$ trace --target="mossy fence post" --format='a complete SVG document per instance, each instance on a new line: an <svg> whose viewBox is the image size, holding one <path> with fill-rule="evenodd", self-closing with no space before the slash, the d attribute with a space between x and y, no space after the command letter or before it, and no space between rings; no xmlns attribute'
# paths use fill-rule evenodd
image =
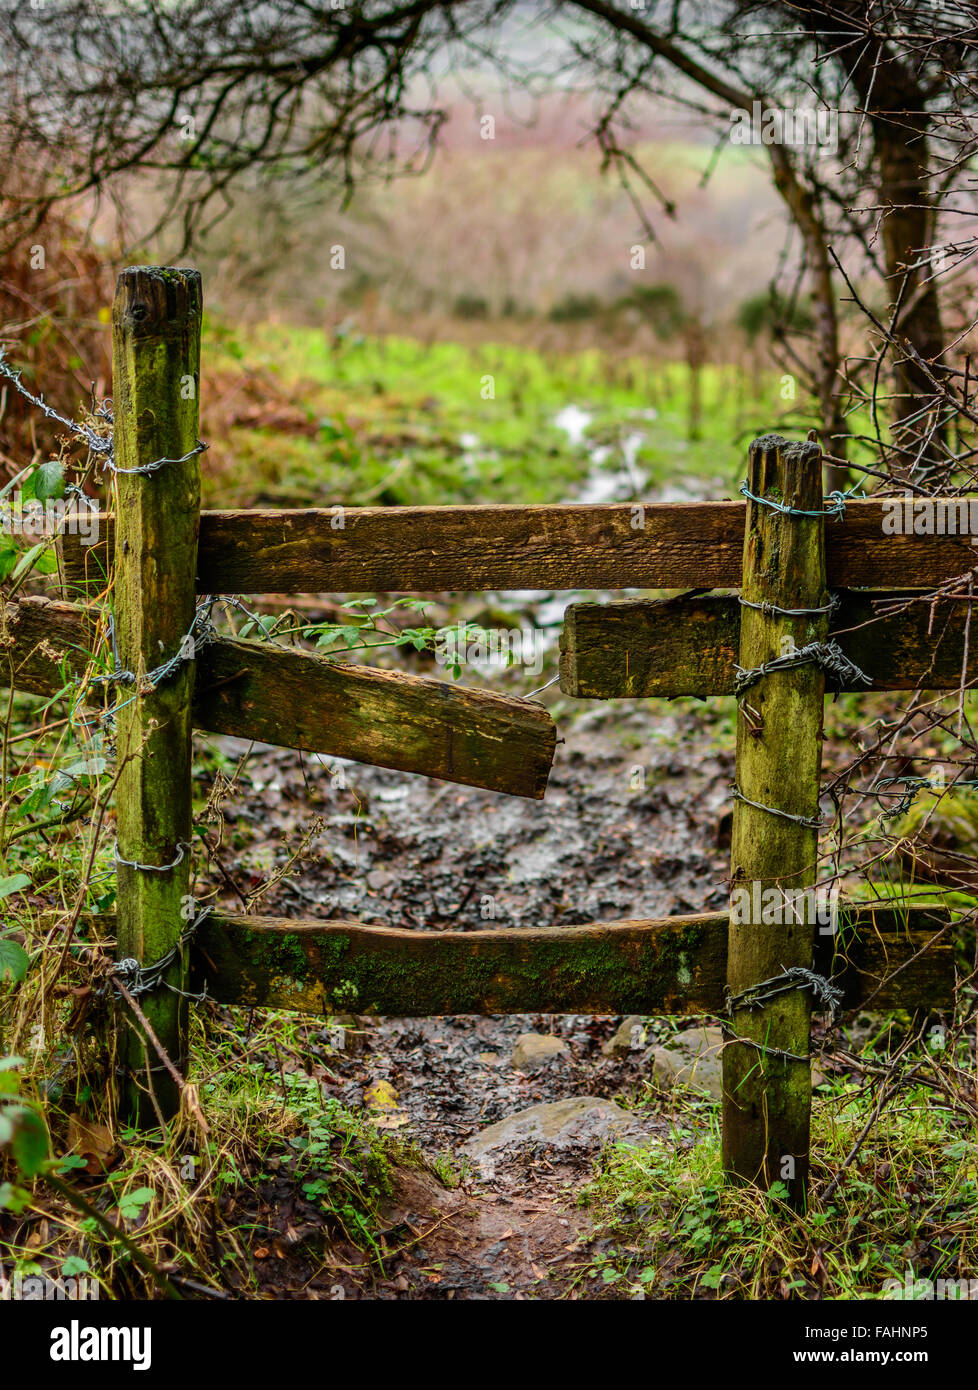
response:
<svg viewBox="0 0 978 1390"><path fill-rule="evenodd" d="M138 680L118 687L122 704L117 719L117 957L152 966L178 944L186 924L190 871L193 660L187 658L155 686L144 679L181 652L193 656L185 641L194 623L196 562L200 506L198 407L202 293L200 275L195 270L136 267L119 275L112 314L116 477L115 500L114 604L119 664ZM120 1000L118 1041L123 1111L143 1126L175 1114L179 1104L178 1086L126 1001ZM168 988L143 993L138 1002L162 1049L181 1072L186 1061L187 1001ZM185 989L187 963L182 946L164 978L170 986Z"/></svg>
<svg viewBox="0 0 978 1390"><path fill-rule="evenodd" d="M735 996L796 966L811 968L813 957L813 893L783 904L776 921L763 922L764 905L816 883L818 833L818 811L825 673L819 665L808 663L762 675L738 699L736 783L738 794L733 817L727 980L731 1001L730 1038L723 1051L723 1162L728 1175L766 1188L779 1181L786 1185L792 1206L804 1205L808 1172L811 1091L810 1046L811 993L806 988L778 992L761 1006L748 1006ZM817 514L803 517L748 499L744 545L739 664L746 672L811 642L825 642L828 613L793 616L748 605L767 604L783 609L821 609L827 602L820 449L814 442L792 443L771 434L755 441L750 450L747 486L754 497ZM751 904L745 911L743 889Z"/></svg>

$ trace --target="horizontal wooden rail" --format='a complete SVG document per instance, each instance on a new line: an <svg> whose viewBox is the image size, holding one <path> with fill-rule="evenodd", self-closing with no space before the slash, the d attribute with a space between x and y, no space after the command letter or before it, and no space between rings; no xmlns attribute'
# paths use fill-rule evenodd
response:
<svg viewBox="0 0 978 1390"><path fill-rule="evenodd" d="M726 912L644 921L627 921L543 929L424 932L368 926L354 921L319 922L240 916L214 916L201 923L194 953L193 988L203 987L219 1002L298 1010L318 1014L340 1011L415 1017L454 1013L589 1012L681 1015L724 1011L728 917ZM935 909L853 905L842 910L843 927L837 936L816 936L815 968L836 978L847 1008L949 1008L954 984L953 948L947 914Z"/></svg>
<svg viewBox="0 0 978 1390"><path fill-rule="evenodd" d="M218 639L198 650L193 709L195 727L214 733L233 735L537 799L544 795L556 741L556 726L542 705L492 692L478 691L402 673L327 661L311 653L256 643ZM81 607L30 597L5 607L0 635L0 683L44 695L56 694L86 669L92 642L91 618Z"/></svg>
<svg viewBox="0 0 978 1390"><path fill-rule="evenodd" d="M733 693L739 646L741 607L736 597L699 596L661 600L622 600L604 604L582 603L568 606L561 642L561 690L580 699L637 696L719 695ZM855 679L841 684L848 691L958 688L964 670L966 683L978 679L978 642L967 634L968 604L941 604L934 616L929 603L914 600L894 615L880 618L881 606L905 601L897 591L843 592L841 607L833 616L830 632L849 659L873 681L871 687ZM831 677L828 689L837 688Z"/></svg>
<svg viewBox="0 0 978 1390"><path fill-rule="evenodd" d="M197 587L198 593L264 593L529 589L711 588L740 586L746 503L732 501L644 505L469 506L215 511L201 513ZM967 535L891 535L883 532L884 504L877 500L850 501L843 520L826 523L827 574L830 586L931 585L972 569L978 556ZM98 546L85 547L77 534L62 537L62 562L68 597L105 575L113 524L106 518Z"/></svg>
<svg viewBox="0 0 978 1390"><path fill-rule="evenodd" d="M220 1003L277 1008L321 1015L339 1011L413 1018L455 1013L496 1014L531 1012L670 1015L723 1013L725 1004L728 913L716 912L653 920L627 920L554 928L431 932L370 926L357 921L316 921L216 913L200 922L191 954L191 985ZM952 918L943 908L913 906L902 909L879 904L847 904L840 909L841 928L836 935L816 935L814 967L842 989L844 1009L943 1009L951 1007L955 980ZM85 918L106 939L115 933L114 913Z"/></svg>

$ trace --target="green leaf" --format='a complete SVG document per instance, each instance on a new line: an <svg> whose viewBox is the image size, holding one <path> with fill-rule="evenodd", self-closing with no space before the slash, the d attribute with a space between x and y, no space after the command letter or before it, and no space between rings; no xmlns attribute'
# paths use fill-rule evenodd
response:
<svg viewBox="0 0 978 1390"><path fill-rule="evenodd" d="M87 1168L87 1159L81 1155L77 1154L70 1154L56 1160L54 1170L59 1176L76 1169L83 1169Z"/></svg>
<svg viewBox="0 0 978 1390"><path fill-rule="evenodd" d="M34 494L38 501L44 502L50 499L58 499L63 497L65 493L65 480L61 463L57 460L50 460L40 465L32 476L34 484Z"/></svg>
<svg viewBox="0 0 978 1390"><path fill-rule="evenodd" d="M7 579L16 564L19 552L16 547L12 547L8 546L0 550L0 582Z"/></svg>
<svg viewBox="0 0 978 1390"><path fill-rule="evenodd" d="M23 874L17 874L8 878L0 880L0 900L5 898L16 892L20 892L25 888L30 887L31 881L29 877Z"/></svg>
<svg viewBox="0 0 978 1390"><path fill-rule="evenodd" d="M31 547L19 560L14 569L11 578L16 580L29 571L48 548L51 543L44 539Z"/></svg>
<svg viewBox="0 0 978 1390"><path fill-rule="evenodd" d="M79 1256L72 1255L67 1257L64 1261L62 1267L62 1275L65 1277L71 1277L86 1273L90 1271L90 1266L87 1260Z"/></svg>
<svg viewBox="0 0 978 1390"><path fill-rule="evenodd" d="M11 1147L16 1162L23 1173L29 1177L35 1176L41 1169L48 1156L48 1135L46 1127L40 1116L33 1110L25 1106L11 1107L7 1110L8 1117L14 1119L14 1133Z"/></svg>
<svg viewBox="0 0 978 1390"><path fill-rule="evenodd" d="M13 1121L2 1111L0 1111L0 1146L7 1144L12 1140L14 1130Z"/></svg>
<svg viewBox="0 0 978 1390"><path fill-rule="evenodd" d="M58 560L57 555L51 546L50 543L44 553L40 556L35 565L36 572L39 574L48 575L56 572L58 568Z"/></svg>
<svg viewBox="0 0 978 1390"><path fill-rule="evenodd" d="M15 1215L19 1215L30 1203L30 1195L27 1191L8 1182L0 1184L0 1210L8 1210Z"/></svg>
<svg viewBox="0 0 978 1390"><path fill-rule="evenodd" d="M138 1216L143 1207L147 1205L156 1195L154 1189L143 1187L121 1197L118 1203L119 1211L123 1218L132 1219Z"/></svg>
<svg viewBox="0 0 978 1390"><path fill-rule="evenodd" d="M24 979L29 968L30 960L26 951L18 944L12 941L0 939L0 981L8 980L18 983Z"/></svg>
<svg viewBox="0 0 978 1390"><path fill-rule="evenodd" d="M0 1059L0 1072L12 1070L20 1066L24 1065L24 1059L18 1056L7 1056Z"/></svg>

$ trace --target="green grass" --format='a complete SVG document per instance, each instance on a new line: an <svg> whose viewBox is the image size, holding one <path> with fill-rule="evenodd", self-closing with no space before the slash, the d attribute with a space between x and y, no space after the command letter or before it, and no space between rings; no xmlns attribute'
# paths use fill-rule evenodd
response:
<svg viewBox="0 0 978 1390"><path fill-rule="evenodd" d="M574 499L593 467L588 451L603 444L609 451L603 467L620 470L622 442L639 435L636 463L654 485L694 477L721 481L719 490L732 494L739 479L747 440L783 422L785 410L770 372L748 377L732 366L707 365L701 375L703 407L697 438L690 438L689 370L682 362L613 359L597 351L547 355L533 348L489 342L477 348L446 342L425 343L402 337L371 338L292 325L261 324L241 333L212 320L205 331L203 423L208 432L208 380L215 397L213 446L203 473L207 505L246 505L256 498L271 505L345 504L552 503ZM254 402L254 425L234 416L223 433L219 400L229 388ZM554 417L571 405L591 416L581 441L572 441ZM274 410L276 403L289 406L291 427ZM269 423L260 423L264 405Z"/></svg>
<svg viewBox="0 0 978 1390"><path fill-rule="evenodd" d="M254 1296L277 1267L262 1263L287 1235L278 1208L310 1228L299 1256L323 1272L338 1241L359 1252L359 1274L366 1280L382 1275L396 1248L382 1233L384 1206L394 1194L397 1169L427 1165L415 1147L376 1130L367 1111L350 1111L323 1090L331 1049L321 1041L322 1021L311 1024L265 1010L256 1021L243 1010L193 1015L191 1061L194 1089L181 1117L164 1133L139 1133L117 1124L102 1131L112 1147L106 1172L84 1175L84 1160L72 1154L72 1124L103 1121L98 1094L82 1083L54 1096L43 1089L53 1154L69 1187L137 1242L154 1266L172 1276L179 1289L186 1278L205 1288L232 1287L238 1295ZM56 1279L74 1261L110 1295L159 1296L159 1285L134 1265L126 1249L97 1221L80 1214L60 1192L51 1193L42 1177L28 1189L0 1186L0 1265L7 1271ZM36 1085L52 1070L55 1058L39 1050L30 1068ZM447 1186L458 1183L450 1162L444 1159L432 1169ZM26 1210L47 1217L40 1241L36 1221L18 1222L26 1201Z"/></svg>
<svg viewBox="0 0 978 1390"><path fill-rule="evenodd" d="M883 1110L848 1167L846 1162L878 1100L872 1085L838 1083L823 1089L813 1106L813 1169L808 1212L790 1212L777 1185L769 1194L724 1183L720 1155L718 1107L697 1106L697 1113L674 1121L670 1139L640 1149L618 1144L606 1150L597 1174L580 1197L596 1222L597 1255L580 1266L578 1278L589 1296L650 1297L661 1299L857 1299L893 1296L886 1280L974 1278L978 1264L978 1237L972 1216L978 1195L978 1146L966 1120L934 1105L932 1088L910 1084ZM843 1181L829 1194L830 1176L843 1169ZM927 1075L941 1076L941 1064L934 1060Z"/></svg>

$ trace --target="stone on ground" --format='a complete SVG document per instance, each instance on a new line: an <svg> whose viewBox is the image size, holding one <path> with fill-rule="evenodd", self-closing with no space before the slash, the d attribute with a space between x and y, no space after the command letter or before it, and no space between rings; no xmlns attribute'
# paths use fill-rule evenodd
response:
<svg viewBox="0 0 978 1390"><path fill-rule="evenodd" d="M558 1146L587 1145L621 1137L642 1137L641 1128L635 1116L613 1102L601 1097L585 1096L538 1104L507 1117L487 1127L463 1146L472 1157L481 1157L513 1143L532 1143Z"/></svg>
<svg viewBox="0 0 978 1390"><path fill-rule="evenodd" d="M602 1047L602 1055L609 1058L620 1058L642 1046L644 1039L644 1027L642 1019L638 1016L630 1016L624 1020L615 1033Z"/></svg>
<svg viewBox="0 0 978 1390"><path fill-rule="evenodd" d="M552 1035L543 1035L530 1032L519 1035L514 1045L509 1064L516 1070L527 1072L536 1072L557 1056L568 1054L567 1044L561 1039Z"/></svg>
<svg viewBox="0 0 978 1390"><path fill-rule="evenodd" d="M684 1030L670 1039L668 1045L652 1047L645 1055L652 1065L653 1077L658 1084L666 1088L681 1085L703 1092L718 1100L722 1098L722 1072L721 1051L723 1043L723 1034L721 1028L700 1026Z"/></svg>

